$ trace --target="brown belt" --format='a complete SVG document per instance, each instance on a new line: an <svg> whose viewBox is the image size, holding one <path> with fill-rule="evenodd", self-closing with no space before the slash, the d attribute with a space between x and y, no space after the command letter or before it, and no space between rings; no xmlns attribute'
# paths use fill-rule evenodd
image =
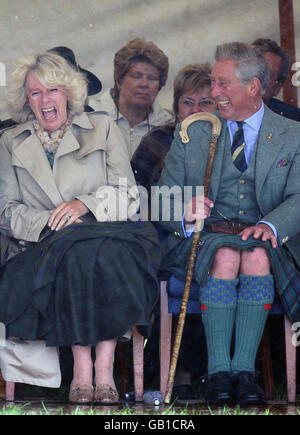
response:
<svg viewBox="0 0 300 435"><path fill-rule="evenodd" d="M219 233L229 234L236 235L238 234L246 228L250 226L251 226L251 224L238 221L230 220L220 220L213 223L206 225L205 228L208 232Z"/></svg>

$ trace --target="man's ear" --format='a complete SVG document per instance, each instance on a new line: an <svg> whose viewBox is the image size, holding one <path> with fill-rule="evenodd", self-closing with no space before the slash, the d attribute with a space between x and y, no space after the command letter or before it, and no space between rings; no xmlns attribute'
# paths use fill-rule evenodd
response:
<svg viewBox="0 0 300 435"><path fill-rule="evenodd" d="M248 82L250 95L254 97L260 93L261 93L261 84L260 80L256 77L254 77Z"/></svg>

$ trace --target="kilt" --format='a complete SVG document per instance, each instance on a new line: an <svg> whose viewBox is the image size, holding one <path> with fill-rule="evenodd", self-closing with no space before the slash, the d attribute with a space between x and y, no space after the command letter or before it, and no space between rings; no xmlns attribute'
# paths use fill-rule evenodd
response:
<svg viewBox="0 0 300 435"><path fill-rule="evenodd" d="M272 274L273 274L277 292L284 310L292 321L296 322L300 321L300 271L292 255L284 245L273 249L269 241L265 242L259 239L255 239L251 237L244 242L239 235L211 233L202 230L200 238L194 269L194 281L202 287L205 283L210 271L216 251L220 248L225 246L240 250L252 250L256 247L262 247L266 249L269 256ZM174 275L181 280L185 280L188 266L189 256L192 240L192 236L178 242L177 245L170 250L167 243L164 250L164 257L162 269L164 274Z"/></svg>

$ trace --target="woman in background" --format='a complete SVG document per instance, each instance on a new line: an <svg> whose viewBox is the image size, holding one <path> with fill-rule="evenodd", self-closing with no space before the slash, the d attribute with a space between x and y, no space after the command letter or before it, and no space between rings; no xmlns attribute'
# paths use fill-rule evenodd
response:
<svg viewBox="0 0 300 435"><path fill-rule="evenodd" d="M198 112L214 112L217 107L215 102L211 97L210 82L211 84L210 75L211 69L209 63L188 65L181 69L174 80L173 109L175 117L175 121L152 129L142 140L131 161L132 166L137 184L145 186L150 194L151 185L155 185L160 177L161 172L164 166L164 160L171 146L175 129L177 123L181 122L188 116Z"/></svg>
<svg viewBox="0 0 300 435"><path fill-rule="evenodd" d="M152 42L137 38L124 45L115 55L114 62L114 88L108 90L101 96L100 101L95 108L100 111L104 111L113 118L121 130L131 158L137 148L143 136L150 131L153 127L164 124L173 118L172 114L167 110L162 108L156 100L158 93L165 84L167 80L169 65L167 56Z"/></svg>

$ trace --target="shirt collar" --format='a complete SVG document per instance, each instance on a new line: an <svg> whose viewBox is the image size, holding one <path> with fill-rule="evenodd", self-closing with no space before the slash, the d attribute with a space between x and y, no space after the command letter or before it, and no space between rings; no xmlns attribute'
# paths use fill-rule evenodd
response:
<svg viewBox="0 0 300 435"><path fill-rule="evenodd" d="M263 102L260 108L260 109L248 118L244 120L244 123L251 128L257 132L259 131L263 119L265 108L264 110L264 106ZM236 121L228 120L227 121L227 126L230 128L231 132L234 126L236 130Z"/></svg>

